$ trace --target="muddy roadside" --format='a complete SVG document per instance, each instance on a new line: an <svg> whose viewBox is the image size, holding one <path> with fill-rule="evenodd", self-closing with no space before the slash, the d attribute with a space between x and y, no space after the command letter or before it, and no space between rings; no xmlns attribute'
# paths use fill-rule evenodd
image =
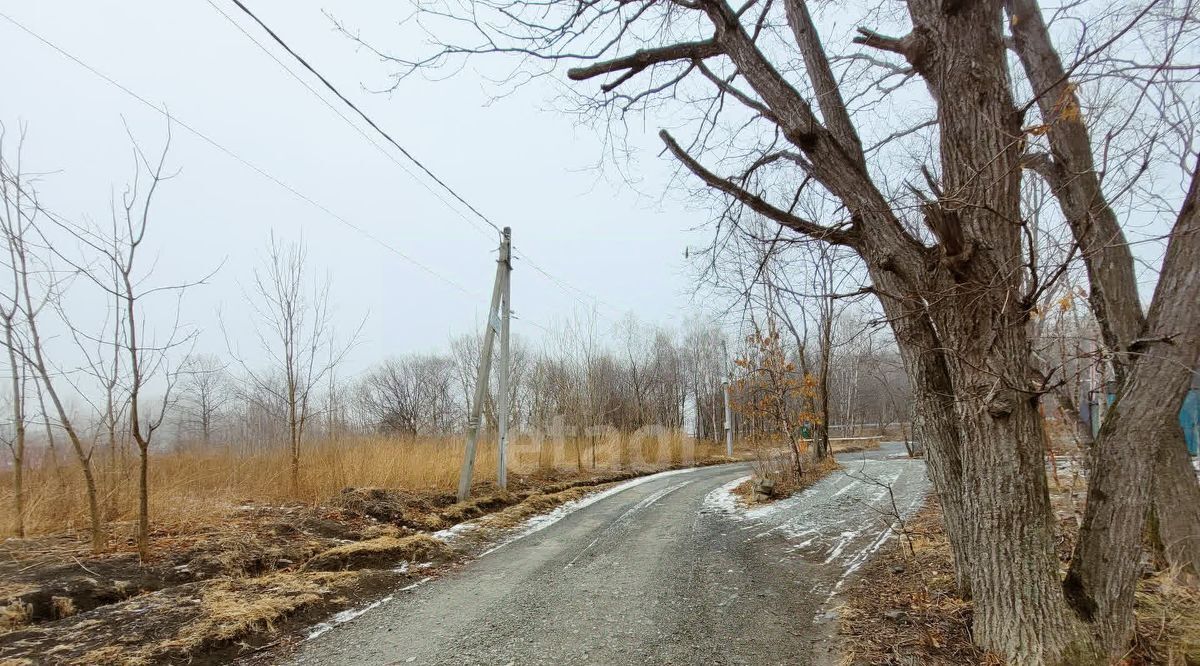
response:
<svg viewBox="0 0 1200 666"><path fill-rule="evenodd" d="M221 522L178 532L153 534L154 560L140 565L130 542L116 544L112 552L93 557L85 543L70 535L0 542L0 664L224 663L287 640L302 638L305 631L400 589L447 571L491 532L512 528L529 518L625 480L675 467L659 466L581 476L523 476L511 478L508 493L487 484L476 486L474 499L460 503L449 493L370 488L347 489L319 505L263 505L247 502L230 510ZM487 516L468 538L455 538L453 548L437 537L455 532L464 522ZM711 457L698 465L726 464L730 459Z"/></svg>

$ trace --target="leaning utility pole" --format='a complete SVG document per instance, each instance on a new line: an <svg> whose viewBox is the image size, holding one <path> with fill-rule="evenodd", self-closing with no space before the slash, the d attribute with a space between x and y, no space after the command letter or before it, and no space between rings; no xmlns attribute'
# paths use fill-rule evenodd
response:
<svg viewBox="0 0 1200 666"><path fill-rule="evenodd" d="M501 354L499 384L498 417L499 443L498 482L501 489L506 488L507 437L508 421L509 343L511 250L511 229L505 226L502 235L493 292L488 312L475 391L468 422L466 448L459 481L458 500L463 501L469 497L481 424L482 407L487 395L495 334L499 333L501 338Z"/></svg>
<svg viewBox="0 0 1200 666"><path fill-rule="evenodd" d="M734 435L732 425L732 415L730 395L731 386L729 379L723 381L724 405L724 411L725 415L724 422L726 441L727 457L733 457L734 439Z"/></svg>

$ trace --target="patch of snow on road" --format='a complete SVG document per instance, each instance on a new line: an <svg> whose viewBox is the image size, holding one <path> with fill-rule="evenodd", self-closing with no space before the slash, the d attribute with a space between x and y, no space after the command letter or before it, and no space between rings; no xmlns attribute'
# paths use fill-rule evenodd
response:
<svg viewBox="0 0 1200 666"><path fill-rule="evenodd" d="M304 640L312 640L322 635L335 627L350 621L375 608L393 599L394 595L390 595L379 600L360 608L354 609L348 609L335 614L327 621L319 623L310 629Z"/></svg>
<svg viewBox="0 0 1200 666"><path fill-rule="evenodd" d="M419 581L402 588L398 591L409 591L433 579L430 577L425 577Z"/></svg>
<svg viewBox="0 0 1200 666"><path fill-rule="evenodd" d="M396 595L392 594L359 608L353 608L341 611L332 616L329 620L318 623L309 629L303 640L312 640L341 625L351 621L364 614L394 599ZM420 580L398 590L398 592L410 591L431 580L433 577L425 577ZM425 563L417 567L424 568L433 563Z"/></svg>
<svg viewBox="0 0 1200 666"><path fill-rule="evenodd" d="M651 475L635 478L619 484L611 488L565 503L546 513L529 518L521 527L516 528L490 549L481 554L481 558L513 542L549 527L574 512L629 489L651 481L667 477L696 471L703 468L684 468L686 469L670 470Z"/></svg>
<svg viewBox="0 0 1200 666"><path fill-rule="evenodd" d="M739 510L739 498L732 492L738 486L753 478L751 474L733 480L708 493L705 497L703 503L703 512L709 513L714 512L730 514L736 514Z"/></svg>
<svg viewBox="0 0 1200 666"><path fill-rule="evenodd" d="M789 558L798 556L814 564L830 568L831 577L816 584L831 600L844 586L845 582L893 538L900 534L895 514L905 520L922 504L927 486L923 466L919 461L864 459L860 461L843 462L844 469L821 480L797 494L771 503L742 509L730 491L749 476L735 480L709 493L704 502L704 512L726 514L727 518L741 522L749 540L763 539L773 535L782 536L788 543Z"/></svg>

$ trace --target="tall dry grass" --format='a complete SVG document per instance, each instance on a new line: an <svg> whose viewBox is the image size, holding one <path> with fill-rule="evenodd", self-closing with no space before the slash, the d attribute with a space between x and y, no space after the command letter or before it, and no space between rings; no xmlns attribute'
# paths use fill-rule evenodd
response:
<svg viewBox="0 0 1200 666"><path fill-rule="evenodd" d="M408 438L375 436L349 436L310 443L303 449L301 486L295 493L289 487L287 454L284 450L241 454L245 447L221 445L152 454L149 472L152 529L185 532L191 526L213 523L238 505L293 502L320 504L348 487L381 487L423 492L453 492L457 487L464 446L461 436ZM664 467L722 455L723 447L711 442L698 442L678 432L661 431L638 437L613 432L593 437L551 440L524 434L514 437L509 456L510 479L525 475L574 476L619 469ZM31 535L87 531L88 519L81 472L70 458L56 466L42 459L26 471L26 532ZM98 451L95 462L105 519L118 525L136 517L136 455L113 462ZM13 536L12 471L0 472L0 536ZM492 441L480 444L473 478L481 485L496 479L496 443Z"/></svg>

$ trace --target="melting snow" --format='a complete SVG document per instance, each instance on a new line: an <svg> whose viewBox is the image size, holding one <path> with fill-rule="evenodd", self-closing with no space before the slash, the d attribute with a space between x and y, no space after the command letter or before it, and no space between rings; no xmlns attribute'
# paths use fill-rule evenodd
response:
<svg viewBox="0 0 1200 666"><path fill-rule="evenodd" d="M751 479L751 474L733 480L708 493L703 501L703 510L707 512L715 512L731 514L736 514L740 509L739 499L732 491L740 485Z"/></svg>
<svg viewBox="0 0 1200 666"><path fill-rule="evenodd" d="M651 481L671 476L692 472L699 468L684 468L686 469L671 470L629 480L608 489L562 504L551 511L528 519L522 526L514 530L481 555L487 555L515 541L547 528L574 512L629 489Z"/></svg>
<svg viewBox="0 0 1200 666"><path fill-rule="evenodd" d="M322 635L337 626L346 623L375 608L393 599L394 595L390 595L358 609L348 609L335 614L327 621L318 624L311 628L305 638L305 640L312 640Z"/></svg>
<svg viewBox="0 0 1200 666"><path fill-rule="evenodd" d="M798 494L764 505L743 509L731 490L751 477L736 479L712 491L705 497L702 512L723 514L744 523L748 541L778 534L788 540L792 553L800 554L811 562L834 568L836 578L830 583L817 583L832 598L854 572L858 570L886 543L897 534L894 513L899 512L902 519L910 516L922 502L927 484L921 463L872 460L847 465L845 471L831 475Z"/></svg>

